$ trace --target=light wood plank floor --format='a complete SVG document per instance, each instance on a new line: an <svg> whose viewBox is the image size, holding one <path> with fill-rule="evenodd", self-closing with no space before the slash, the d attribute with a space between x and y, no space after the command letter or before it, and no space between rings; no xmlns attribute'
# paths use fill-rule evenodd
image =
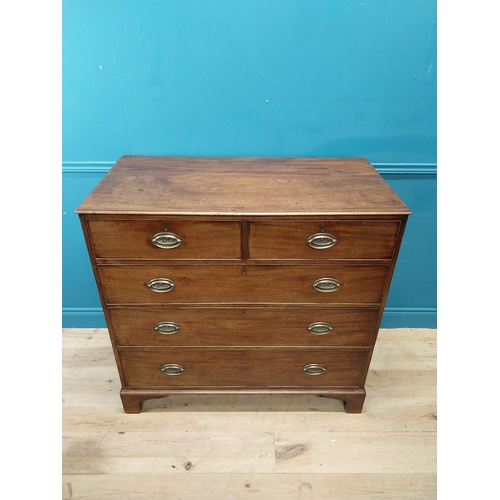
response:
<svg viewBox="0 0 500 500"><path fill-rule="evenodd" d="M362 414L346 414L340 401L314 396L177 396L145 402L142 414L128 415L123 412L119 395L120 386L107 331L103 329L63 329L63 500L139 500L312 499L316 500L389 499L436 499L436 329L400 329L380 331L366 385L367 397Z"/></svg>

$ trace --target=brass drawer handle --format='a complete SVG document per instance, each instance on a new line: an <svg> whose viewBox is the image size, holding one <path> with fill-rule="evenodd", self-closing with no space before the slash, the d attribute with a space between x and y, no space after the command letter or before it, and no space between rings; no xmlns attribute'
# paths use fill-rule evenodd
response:
<svg viewBox="0 0 500 500"><path fill-rule="evenodd" d="M151 241L156 247L163 249L172 249L177 247L181 245L183 241L181 237L173 233L169 232L161 232L154 235Z"/></svg>
<svg viewBox="0 0 500 500"><path fill-rule="evenodd" d="M169 335L177 333L180 329L179 325L173 322L159 322L154 328L158 333L166 335Z"/></svg>
<svg viewBox="0 0 500 500"><path fill-rule="evenodd" d="M303 367L303 372L309 375L319 375L323 374L326 370L326 366L319 364L308 364Z"/></svg>
<svg viewBox="0 0 500 500"><path fill-rule="evenodd" d="M175 287L175 283L169 279L163 278L157 278L153 279L146 285L151 291L161 293L166 293L172 291Z"/></svg>
<svg viewBox="0 0 500 500"><path fill-rule="evenodd" d="M339 289L341 285L336 279L332 278L320 278L315 281L312 286L316 291L321 292L334 292Z"/></svg>
<svg viewBox="0 0 500 500"><path fill-rule="evenodd" d="M323 335L327 334L333 330L333 329L332 325L326 322L317 322L310 324L307 328L308 331L316 335Z"/></svg>
<svg viewBox="0 0 500 500"><path fill-rule="evenodd" d="M182 366L178 364L167 364L161 367L161 371L165 374L170 375L179 375L185 372L185 368Z"/></svg>
<svg viewBox="0 0 500 500"><path fill-rule="evenodd" d="M320 250L330 248L334 246L338 242L335 236L331 234L327 233L318 233L313 235L312 235L307 239L307 243L311 248Z"/></svg>

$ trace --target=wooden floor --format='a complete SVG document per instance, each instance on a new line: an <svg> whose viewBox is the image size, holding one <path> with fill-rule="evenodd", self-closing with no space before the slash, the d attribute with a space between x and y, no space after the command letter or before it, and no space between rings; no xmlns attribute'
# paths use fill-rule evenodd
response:
<svg viewBox="0 0 500 500"><path fill-rule="evenodd" d="M427 329L380 330L366 386L367 396L362 414L346 414L340 401L314 396L214 396L208 397L178 396L144 402L143 413L134 415L124 413L119 396L120 385L106 329L63 329L63 465L62 486L64 499L168 500L307 499L321 500L384 499L436 499L436 331Z"/></svg>

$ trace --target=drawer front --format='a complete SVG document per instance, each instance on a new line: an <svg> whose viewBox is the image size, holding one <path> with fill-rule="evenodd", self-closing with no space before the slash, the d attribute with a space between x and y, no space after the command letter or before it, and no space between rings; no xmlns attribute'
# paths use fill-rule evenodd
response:
<svg viewBox="0 0 500 500"><path fill-rule="evenodd" d="M284 221L280 222L251 222L249 226L249 256L253 259L392 259L395 245L400 225L398 221L371 222L365 221L319 221L305 222Z"/></svg>
<svg viewBox="0 0 500 500"><path fill-rule="evenodd" d="M121 348L120 355L127 386L131 388L175 387L179 388L196 387L248 387L246 388L334 386L359 387L362 382L361 378L367 358L368 351L364 349L313 349L309 348L299 349L273 348L263 349L251 348L247 349L187 348L153 348L138 350L131 348ZM324 366L324 372L319 374L306 374L303 369L308 366L312 373L320 372ZM183 372L175 375L162 373L162 366L170 373Z"/></svg>
<svg viewBox="0 0 500 500"><path fill-rule="evenodd" d="M239 259L241 255L241 226L239 222L180 222L141 220L122 220L118 221L104 220L90 220L88 224L95 252L97 258L164 259Z"/></svg>
<svg viewBox="0 0 500 500"><path fill-rule="evenodd" d="M312 346L369 346L379 310L369 309L329 309L313 308L301 309L269 308L209 308L177 309L170 308L143 310L115 309L109 310L117 345L124 346Z"/></svg>
<svg viewBox="0 0 500 500"><path fill-rule="evenodd" d="M151 266L103 265L98 268L107 304L134 303L239 303L243 302L268 303L377 303L381 301L388 268L382 265L276 266L236 266L232 265L216 266ZM325 278L336 281L322 284L317 281ZM326 293L313 289L313 285L323 287ZM336 287L338 283L339 288L333 292L331 286Z"/></svg>

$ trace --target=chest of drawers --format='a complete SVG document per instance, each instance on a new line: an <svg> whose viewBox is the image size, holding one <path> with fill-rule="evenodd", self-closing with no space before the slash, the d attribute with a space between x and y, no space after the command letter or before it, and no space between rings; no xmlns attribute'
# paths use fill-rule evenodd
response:
<svg viewBox="0 0 500 500"><path fill-rule="evenodd" d="M77 209L97 284L122 385L121 397L125 413L139 413L143 400L177 394L314 394L345 400L347 412L361 413L366 394L364 385L403 234L410 211L365 159L147 157L123 156Z"/></svg>

